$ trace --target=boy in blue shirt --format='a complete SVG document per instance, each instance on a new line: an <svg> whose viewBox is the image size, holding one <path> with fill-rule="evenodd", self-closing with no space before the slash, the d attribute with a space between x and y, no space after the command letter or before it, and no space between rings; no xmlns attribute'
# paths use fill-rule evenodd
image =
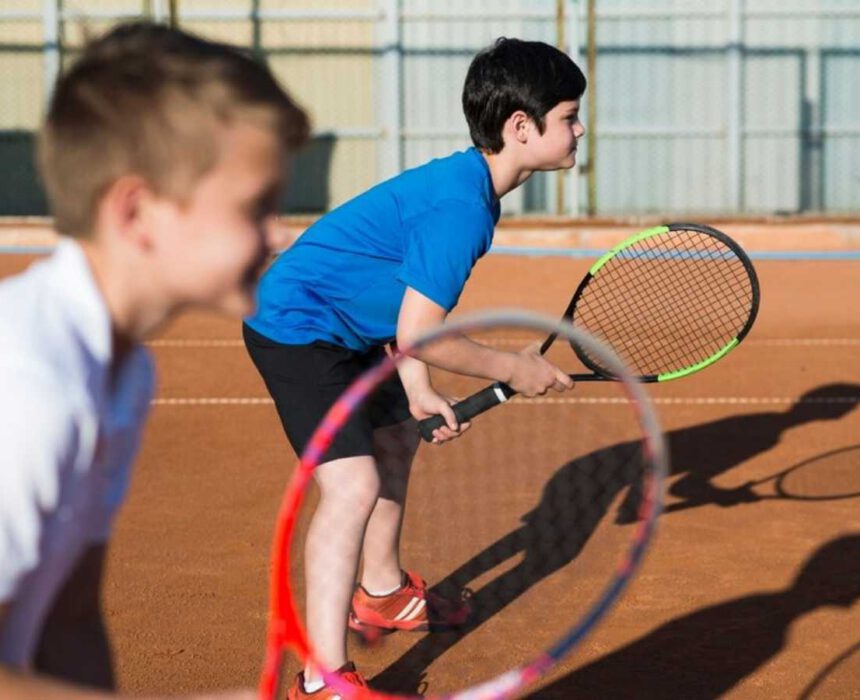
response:
<svg viewBox="0 0 860 700"><path fill-rule="evenodd" d="M463 107L475 147L400 174L339 207L315 223L269 269L258 288L258 310L243 327L246 346L273 397L287 436L299 454L329 407L355 378L381 358L386 344L406 345L444 320L456 304L475 262L489 250L502 196L519 186L535 171L573 168L577 143L585 131L578 118L579 100L587 84L581 71L564 53L547 44L503 38L474 57L463 90ZM447 423L433 433L437 444L459 436L469 424L458 425L448 402L430 384L428 364L458 373L507 383L527 397L572 387L569 377L531 348L514 354L482 345L462 336L422 350L421 361L409 357L339 433L314 475L322 493L306 538L307 632L320 663L360 686L365 682L346 658L346 627L422 630L461 625L470 613L466 603L433 595L418 575L400 568L399 537L410 467L419 441L414 420L441 413ZM299 674L289 693L290 700L334 698L313 667ZM359 586L354 585L360 559L363 563Z"/></svg>

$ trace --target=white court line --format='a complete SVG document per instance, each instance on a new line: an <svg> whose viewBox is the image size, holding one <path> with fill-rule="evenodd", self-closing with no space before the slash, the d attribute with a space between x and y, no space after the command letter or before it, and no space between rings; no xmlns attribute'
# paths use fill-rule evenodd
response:
<svg viewBox="0 0 860 700"><path fill-rule="evenodd" d="M832 338L816 339L794 338L779 338L775 339L746 339L742 345L787 346L843 345L848 346L860 345L860 338ZM491 344L509 345L532 342L535 338L527 338L489 338L485 341Z"/></svg>
<svg viewBox="0 0 860 700"><path fill-rule="evenodd" d="M156 406L195 406L226 405L264 405L273 403L273 399L262 397L242 397L238 398L218 397L212 397L208 398L156 398L151 401L151 405Z"/></svg>
<svg viewBox="0 0 860 700"><path fill-rule="evenodd" d="M223 347L240 347L244 345L242 340L213 339L209 340L203 339L199 340L189 339L163 339L159 340L154 340L146 343L147 347L159 348L157 347L180 348Z"/></svg>
<svg viewBox="0 0 860 700"><path fill-rule="evenodd" d="M837 345L848 346L853 346L860 345L860 339L856 338L839 338L835 339L775 339L747 340L744 345L789 346L833 346Z"/></svg>
<svg viewBox="0 0 860 700"><path fill-rule="evenodd" d="M860 346L860 338L835 338L813 339L786 338L782 339L749 339L744 342L745 346L751 345L774 346ZM219 339L162 339L148 342L146 346L154 348L207 348L230 347L242 347L244 344L242 340ZM492 338L484 340L489 344L494 345L515 345L533 342L534 338Z"/></svg>
<svg viewBox="0 0 860 700"><path fill-rule="evenodd" d="M816 398L799 399L788 397L680 397L651 398L651 402L657 405L770 405L815 404L831 405L836 404L860 404L860 395L848 397ZM156 398L150 404L154 406L220 406L267 405L273 403L272 399L261 397L242 397L236 398L222 397L178 398ZM503 405L521 405L548 404L569 405L573 404L592 405L628 405L631 400L621 397L609 397L553 398L549 397L526 399L516 397Z"/></svg>
<svg viewBox="0 0 860 700"><path fill-rule="evenodd" d="M675 397L651 398L651 403L659 405L759 405L776 404L780 405L793 404L853 404L860 403L860 395L853 397L842 397L799 399L787 397ZM628 404L631 400L621 397L609 397L563 398L541 397L532 399L520 399L519 403L525 405L530 403L547 404Z"/></svg>

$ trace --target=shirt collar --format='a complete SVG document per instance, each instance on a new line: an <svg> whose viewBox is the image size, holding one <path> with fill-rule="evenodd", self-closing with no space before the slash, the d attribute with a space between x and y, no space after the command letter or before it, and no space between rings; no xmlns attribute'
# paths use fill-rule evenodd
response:
<svg viewBox="0 0 860 700"><path fill-rule="evenodd" d="M82 247L74 240L67 239L59 241L54 254L54 274L52 280L59 293L57 297L63 308L63 315L71 324L79 340L97 362L105 366L110 364L112 357L112 340L110 315L104 298L98 287Z"/></svg>

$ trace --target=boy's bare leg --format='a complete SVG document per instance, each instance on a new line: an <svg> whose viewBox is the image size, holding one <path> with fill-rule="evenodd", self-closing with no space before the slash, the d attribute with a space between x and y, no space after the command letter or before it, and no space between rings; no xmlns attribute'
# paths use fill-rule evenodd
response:
<svg viewBox="0 0 860 700"><path fill-rule="evenodd" d="M319 662L328 669L337 669L347 662L346 643L347 621L365 528L378 498L380 485L379 476L374 459L368 455L335 460L322 464L316 469L315 478L321 490L320 500L312 518L305 544L305 570L308 636ZM313 668L305 668L305 680L316 680L320 676Z"/></svg>
<svg viewBox="0 0 860 700"><path fill-rule="evenodd" d="M419 436L414 421L410 420L399 424L377 429L374 433L374 448L380 480L380 493L367 525L363 549L363 567L361 581L364 588L372 593L393 590L401 585L401 567L399 555L399 544L409 477L413 459L419 443Z"/></svg>

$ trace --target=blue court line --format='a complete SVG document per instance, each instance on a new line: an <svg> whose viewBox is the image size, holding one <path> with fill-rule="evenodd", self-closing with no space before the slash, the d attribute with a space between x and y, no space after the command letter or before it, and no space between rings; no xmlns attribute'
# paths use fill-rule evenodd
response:
<svg viewBox="0 0 860 700"><path fill-rule="evenodd" d="M491 254L518 256L583 258L590 259L598 258L607 252L607 249L563 248L548 248L509 246L493 246L490 251ZM821 260L833 260L837 261L852 260L860 260L860 249L855 250L829 251L747 251L750 258L760 260L793 260L798 261Z"/></svg>
<svg viewBox="0 0 860 700"><path fill-rule="evenodd" d="M574 248L548 248L509 246L493 246L489 252L493 254L515 256L544 257L561 257L579 259L596 259L606 253L608 249ZM828 260L837 261L860 260L860 249L837 251L748 251L749 257L756 260L776 260L795 261ZM53 250L53 246L0 246L0 255L37 255L48 254Z"/></svg>

